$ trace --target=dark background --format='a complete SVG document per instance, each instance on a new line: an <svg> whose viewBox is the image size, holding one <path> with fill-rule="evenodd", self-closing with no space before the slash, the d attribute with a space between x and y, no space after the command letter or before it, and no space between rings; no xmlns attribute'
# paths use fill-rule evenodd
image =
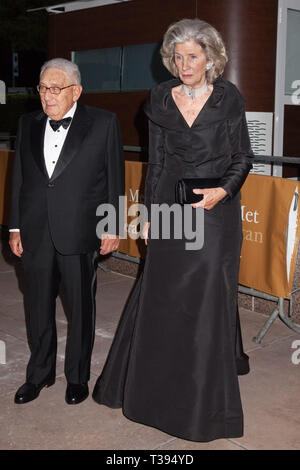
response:
<svg viewBox="0 0 300 470"><path fill-rule="evenodd" d="M19 70L21 75L15 80L17 86L35 87L38 82L40 66L45 60L55 57L64 57L70 60L72 51L96 49L134 44L141 44L161 41L164 33L170 24L180 19L198 17L210 23L219 30L225 42L229 56L229 60L223 77L237 85L244 97L247 111L275 112L275 85L278 0L138 0L58 14L48 14L44 11L27 13L26 9L58 4L60 0L0 0L0 39L1 67L0 79L4 80L9 87L12 83L11 70L11 59L13 51L19 52L20 58ZM130 92L100 93L83 93L81 102L107 109L116 113L121 123L124 145L147 146L147 123L142 109L149 90L139 90ZM38 96L8 97L7 106L0 106L0 131L15 132L18 115L39 106ZM288 156L299 156L299 140L300 106L285 106L284 144L283 155ZM298 167L284 164L284 176L298 176ZM146 160L146 155L126 152L126 159Z"/></svg>
<svg viewBox="0 0 300 470"><path fill-rule="evenodd" d="M19 77L15 77L15 86L24 87L31 87L37 85L37 79L41 65L47 59L47 31L48 15L45 10L33 12L27 12L26 9L37 8L58 4L60 0L0 0L0 54L1 60L0 79L5 81L7 87L13 86L12 73L12 52L18 52L19 56Z"/></svg>

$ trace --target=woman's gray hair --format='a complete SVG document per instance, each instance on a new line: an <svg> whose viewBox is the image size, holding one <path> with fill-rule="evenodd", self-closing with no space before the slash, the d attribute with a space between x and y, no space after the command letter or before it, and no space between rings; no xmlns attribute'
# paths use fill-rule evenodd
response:
<svg viewBox="0 0 300 470"><path fill-rule="evenodd" d="M44 72L47 68L56 68L62 70L73 84L80 85L81 83L81 77L78 65L66 59L62 58L55 58L45 62L41 68L40 77L41 77Z"/></svg>
<svg viewBox="0 0 300 470"><path fill-rule="evenodd" d="M175 45L179 43L183 43L187 41L192 40L201 46L206 56L207 61L212 63L212 67L206 72L207 83L211 83L219 76L223 73L228 58L223 40L219 32L214 27L202 20L196 18L194 19L183 19L175 23L170 25L164 36L162 46L160 50L163 63L165 66L173 76L178 77L178 71L175 62Z"/></svg>

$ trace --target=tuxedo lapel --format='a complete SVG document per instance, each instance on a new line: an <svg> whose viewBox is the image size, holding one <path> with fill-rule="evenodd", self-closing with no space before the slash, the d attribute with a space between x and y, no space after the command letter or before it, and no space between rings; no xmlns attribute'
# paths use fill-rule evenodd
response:
<svg viewBox="0 0 300 470"><path fill-rule="evenodd" d="M58 177L70 163L76 154L78 152L83 141L91 124L92 120L88 115L83 105L78 105L71 124L58 160L53 173L50 179L51 181Z"/></svg>
<svg viewBox="0 0 300 470"><path fill-rule="evenodd" d="M45 130L47 119L46 113L41 112L33 119L31 127L31 147L32 153L37 164L39 168L45 175L48 179L48 174L46 169L44 155L44 140Z"/></svg>

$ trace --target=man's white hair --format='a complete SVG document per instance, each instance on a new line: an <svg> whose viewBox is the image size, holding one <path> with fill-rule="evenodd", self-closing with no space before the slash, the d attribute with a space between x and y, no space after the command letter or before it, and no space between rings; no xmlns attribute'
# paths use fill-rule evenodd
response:
<svg viewBox="0 0 300 470"><path fill-rule="evenodd" d="M62 58L54 58L44 63L42 67L41 66L40 78L44 72L47 68L56 68L62 70L67 76L71 82L72 83L76 85L80 85L81 83L81 77L78 65L66 59Z"/></svg>

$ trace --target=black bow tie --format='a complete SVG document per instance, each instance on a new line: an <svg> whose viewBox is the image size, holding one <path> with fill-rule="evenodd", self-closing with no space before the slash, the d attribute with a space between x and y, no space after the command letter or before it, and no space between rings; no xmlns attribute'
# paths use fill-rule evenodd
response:
<svg viewBox="0 0 300 470"><path fill-rule="evenodd" d="M51 120L49 121L50 125L54 131L57 131L61 125L65 129L67 129L69 126L72 120L71 116L60 120Z"/></svg>

